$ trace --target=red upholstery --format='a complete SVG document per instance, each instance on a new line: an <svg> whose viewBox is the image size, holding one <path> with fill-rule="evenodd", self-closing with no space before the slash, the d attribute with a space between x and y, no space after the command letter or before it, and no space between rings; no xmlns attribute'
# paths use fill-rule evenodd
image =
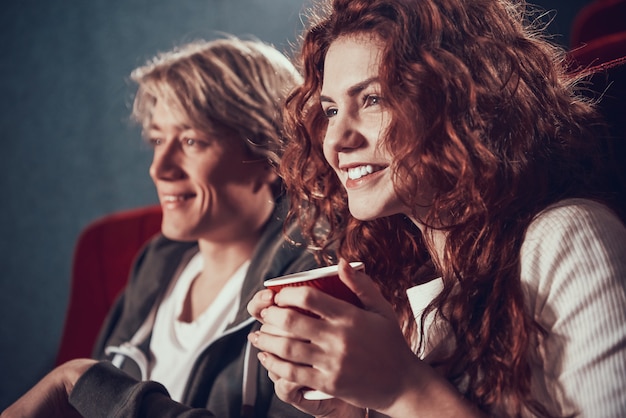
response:
<svg viewBox="0 0 626 418"><path fill-rule="evenodd" d="M581 9L575 17L571 29L570 40L571 54L577 63L584 67L601 64L626 56L626 0L594 0Z"/></svg>
<svg viewBox="0 0 626 418"><path fill-rule="evenodd" d="M570 39L570 44L572 48L576 48L581 45L618 32L624 31L626 19L626 1L622 0L596 0L591 2L578 12L572 24Z"/></svg>
<svg viewBox="0 0 626 418"><path fill-rule="evenodd" d="M572 25L570 57L573 71L581 70L589 73L589 95L595 99L601 98L597 106L608 123L612 139L606 142L606 161L615 167L615 174L608 185L608 190L614 194L618 212L622 218L626 222L626 152L626 0L595 0L583 8L576 17Z"/></svg>
<svg viewBox="0 0 626 418"><path fill-rule="evenodd" d="M126 283L133 261L141 247L160 230L162 215L160 206L150 206L141 208L123 211L105 216L93 222L84 229L78 239L75 249L73 262L70 295L62 337L56 361L57 365L71 359L81 357L89 357L101 326L114 301Z"/></svg>
<svg viewBox="0 0 626 418"><path fill-rule="evenodd" d="M607 35L597 39L591 40L586 44L572 50L570 54L576 64L583 67L596 66L609 63L616 61L612 65L617 65L618 61L622 61L626 60L626 28L624 31ZM623 61L618 64L624 65Z"/></svg>

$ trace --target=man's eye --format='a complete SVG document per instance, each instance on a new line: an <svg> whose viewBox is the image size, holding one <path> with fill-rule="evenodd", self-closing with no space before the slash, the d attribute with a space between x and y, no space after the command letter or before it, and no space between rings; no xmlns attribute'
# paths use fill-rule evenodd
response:
<svg viewBox="0 0 626 418"><path fill-rule="evenodd" d="M162 140L161 138L151 137L147 139L148 144L152 146L157 146L162 144Z"/></svg>
<svg viewBox="0 0 626 418"><path fill-rule="evenodd" d="M212 142L211 140L202 138L182 137L180 141L183 147L189 148L198 151L204 150L206 148L211 146Z"/></svg>

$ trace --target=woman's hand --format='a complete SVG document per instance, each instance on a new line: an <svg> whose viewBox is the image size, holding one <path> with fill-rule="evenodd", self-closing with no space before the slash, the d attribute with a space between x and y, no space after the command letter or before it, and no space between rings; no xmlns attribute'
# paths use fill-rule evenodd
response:
<svg viewBox="0 0 626 418"><path fill-rule="evenodd" d="M308 400L303 397L304 393L303 386L289 381L278 376L269 371L269 377L274 383L275 391L278 397L285 402L294 406L304 412L319 418L365 418L365 412L363 408L359 408L335 398L327 400Z"/></svg>
<svg viewBox="0 0 626 418"><path fill-rule="evenodd" d="M249 305L249 311L263 323L260 331L250 334L248 338L260 351L259 358L274 382L277 395L283 400L313 415L328 417L364 416L363 407L394 417L418 416L423 417L483 417L482 413L462 397L456 388L413 353L404 338L394 311L368 276L352 269L343 259L339 268L339 277L359 298L365 308L361 309L308 286L283 288L277 295L266 291L259 292ZM310 401L303 398L303 390L308 387L326 392L336 398L322 401ZM289 307L295 307L315 313L319 318L311 317Z"/></svg>
<svg viewBox="0 0 626 418"><path fill-rule="evenodd" d="M368 407L384 411L400 394L406 381L415 379L417 359L405 341L392 308L368 276L352 269L346 261L342 260L339 266L340 279L362 300L363 310L313 288L304 286L283 289L274 295L265 291L259 292L248 306L251 314L263 323L261 330L250 335L250 341L261 351L259 357L275 382L277 394L284 400L311 412L312 401L303 400L300 388L309 387L320 390L360 408ZM337 405L334 400L319 403L329 405L316 411L326 413ZM318 314L318 319L289 308L296 307Z"/></svg>
<svg viewBox="0 0 626 418"><path fill-rule="evenodd" d="M304 393L302 385L299 385L282 378L270 371L268 375L275 385L275 391L278 397L285 402L295 406L304 412L319 417L330 418L334 417L341 418L363 418L365 414L363 410L337 399L321 401L316 401L308 400L303 397ZM256 293L252 300L248 303L247 308L250 314L258 320L263 322L262 313L265 309L274 304L274 291L266 289ZM249 336L250 341L254 343L257 339L258 333L254 333ZM259 357L264 364L267 358L262 352ZM276 328L274 332L279 335L284 333ZM269 326L270 325L266 325L266 333Z"/></svg>
<svg viewBox="0 0 626 418"><path fill-rule="evenodd" d="M264 289L256 293L247 305L247 309L251 316L262 322L261 312L265 309L274 304L274 292L268 289Z"/></svg>
<svg viewBox="0 0 626 418"><path fill-rule="evenodd" d="M60 365L49 373L26 393L10 406L1 414L0 418L15 418L19 417L40 418L51 418L78 417L82 416L68 403L69 396L76 382L84 372L97 361L89 359L76 359Z"/></svg>

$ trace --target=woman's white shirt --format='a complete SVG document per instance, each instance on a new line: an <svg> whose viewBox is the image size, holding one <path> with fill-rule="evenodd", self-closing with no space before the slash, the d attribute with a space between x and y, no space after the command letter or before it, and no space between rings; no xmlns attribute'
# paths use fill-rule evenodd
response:
<svg viewBox="0 0 626 418"><path fill-rule="evenodd" d="M539 214L529 226L521 251L521 279L529 311L537 322L548 332L537 344L538 357L533 367L532 389L535 396L554 412L565 415L575 413L582 417L626 417L626 229L614 213L599 203L583 199L568 199L551 206ZM409 299L417 317L421 317L421 311L441 290L433 292L437 284L426 284L408 290ZM447 327L435 323L424 329L427 342L424 352L418 353L423 359L440 342L446 339ZM432 287L423 293L420 288L427 285Z"/></svg>

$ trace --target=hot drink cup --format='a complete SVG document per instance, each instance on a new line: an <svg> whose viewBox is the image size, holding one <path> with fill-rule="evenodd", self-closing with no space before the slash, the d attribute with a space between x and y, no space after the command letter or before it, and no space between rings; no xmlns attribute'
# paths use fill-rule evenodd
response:
<svg viewBox="0 0 626 418"><path fill-rule="evenodd" d="M359 307L362 307L360 300L339 278L337 265L333 265L287 275L267 280L264 283L265 287L277 292L286 287L309 286L316 288L330 295ZM304 391L304 398L310 400L320 400L333 398L331 396L320 391L308 389ZM364 266L362 262L351 262L350 265L354 270L363 270ZM299 311L311 316L318 316L310 312L298 308L294 308Z"/></svg>

